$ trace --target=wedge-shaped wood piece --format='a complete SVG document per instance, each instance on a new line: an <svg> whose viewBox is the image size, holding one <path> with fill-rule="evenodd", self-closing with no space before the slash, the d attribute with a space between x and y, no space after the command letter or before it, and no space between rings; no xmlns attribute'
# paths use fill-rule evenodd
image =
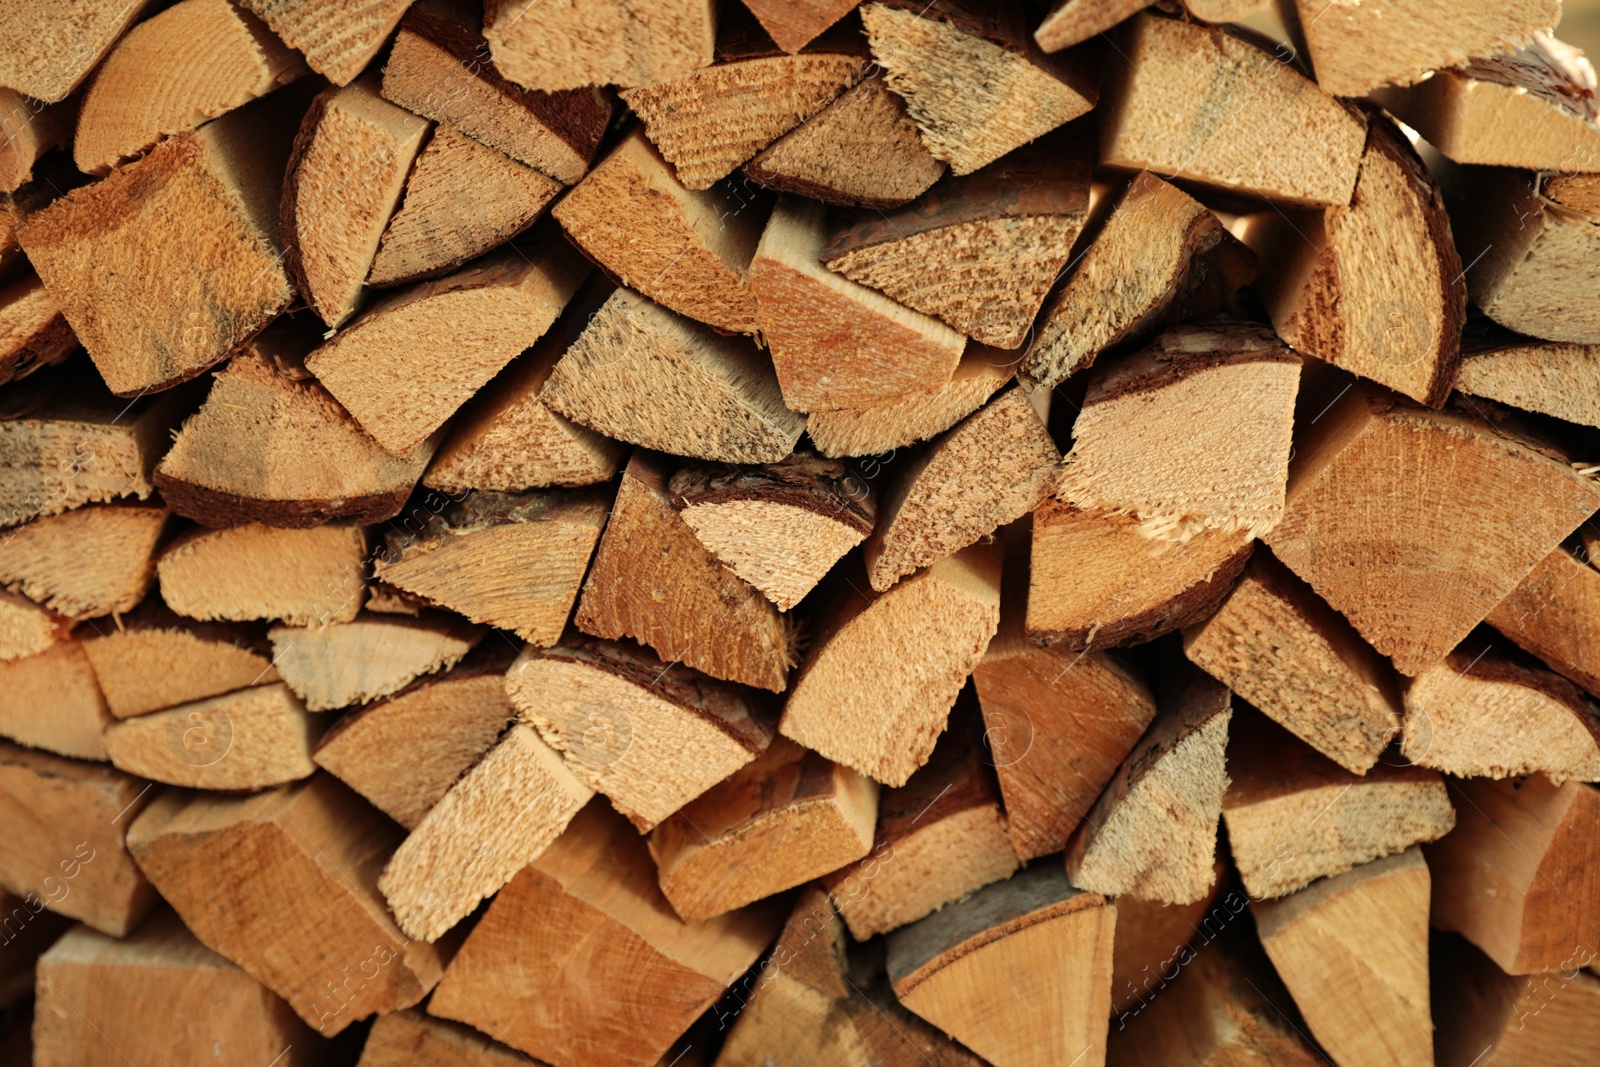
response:
<svg viewBox="0 0 1600 1067"><path fill-rule="evenodd" d="M0 660L13 660L43 652L68 635L72 627L72 622L20 595L0 592Z"/></svg>
<svg viewBox="0 0 1600 1067"><path fill-rule="evenodd" d="M489 61L489 46L479 33L477 5L457 0L422 0L407 11L384 71L383 95L413 112L456 127L469 136L568 185L583 177L612 117L612 101L598 88L575 88L585 82L573 82L571 92L539 92L545 86L518 87L502 74L528 85L500 63ZM494 25L503 3L489 3L485 23ZM550 20L549 12L538 12L534 21L543 29ZM646 37L631 42L631 47L642 47Z"/></svg>
<svg viewBox="0 0 1600 1067"><path fill-rule="evenodd" d="M726 568L703 546L672 505L667 488L668 468L661 458L638 451L624 470L610 517L580 597L574 623L583 632L606 639L630 637L654 649L664 661L680 662L715 677L782 693L789 669L795 663L794 634L787 620L763 594Z"/></svg>
<svg viewBox="0 0 1600 1067"><path fill-rule="evenodd" d="M1488 615L1486 622L1553 669L1593 693L1600 693L1600 580L1600 572L1562 547L1555 549Z"/></svg>
<svg viewBox="0 0 1600 1067"><path fill-rule="evenodd" d="M1161 696L1158 713L1142 738L1129 753L1067 846L1066 871L1074 886L1111 896L1123 894L1175 904L1190 903L1206 896L1214 884L1217 827L1229 781L1224 758L1232 712L1229 692L1209 677L1193 670L1181 672Z"/></svg>
<svg viewBox="0 0 1600 1067"><path fill-rule="evenodd" d="M303 58L250 14L227 0L183 0L137 25L109 52L84 96L74 137L74 160L81 171L103 175L119 164L143 154L163 138L181 133L309 73Z"/></svg>
<svg viewBox="0 0 1600 1067"><path fill-rule="evenodd" d="M103 735L110 718L92 668L79 641L69 639L55 644L37 654L0 663L0 736L29 746L80 759L102 761L108 759Z"/></svg>
<svg viewBox="0 0 1600 1067"><path fill-rule="evenodd" d="M833 457L881 455L926 440L952 427L979 407L1012 378L1017 360L1016 354L974 344L968 345L950 380L931 392L908 394L902 398L861 408L811 412L806 428L815 447L825 456Z"/></svg>
<svg viewBox="0 0 1600 1067"><path fill-rule="evenodd" d="M477 647L454 668L432 677L423 677L395 694L341 718L322 738L312 758L408 830L413 830L450 787L486 753L517 714L505 691L505 673L517 652L508 642L492 641Z"/></svg>
<svg viewBox="0 0 1600 1067"><path fill-rule="evenodd" d="M72 103L57 108L10 88L0 88L0 128L5 134L5 140L0 145L0 192L13 192L32 178L34 165L50 149L71 144L76 112Z"/></svg>
<svg viewBox="0 0 1600 1067"><path fill-rule="evenodd" d="M40 959L35 1034L36 1062L42 1067L119 1062L157 1062L177 1067L199 1067L207 1061L267 1062L276 1055L283 1067L309 1067L326 1061L327 1051L314 1033L276 996L235 965L199 943L173 912L164 909L121 941L79 925L68 932ZM152 1008L172 1024L151 1026Z"/></svg>
<svg viewBox="0 0 1600 1067"><path fill-rule="evenodd" d="M129 611L141 600L154 582L156 549L169 521L169 513L157 504L97 504L28 522L9 531L0 542L0 583L67 618L80 619Z"/></svg>
<svg viewBox="0 0 1600 1067"><path fill-rule="evenodd" d="M54 298L34 274L30 272L0 287L0 384L6 384L26 377L42 367L61 363L77 348L77 340Z"/></svg>
<svg viewBox="0 0 1600 1067"><path fill-rule="evenodd" d="M757 190L729 186L712 192L686 189L640 128L636 126L551 212L573 241L624 285L677 312L727 332L754 334L759 328L757 304L746 277L766 218L756 206Z"/></svg>
<svg viewBox="0 0 1600 1067"><path fill-rule="evenodd" d="M138 19L147 4L144 0L50 0L44 3L8 5L0 29L0 85L46 102L56 102L67 96L91 72L128 26Z"/></svg>
<svg viewBox="0 0 1600 1067"><path fill-rule="evenodd" d="M1266 552L1257 552L1230 596L1209 619L1184 630L1184 650L1187 658L1307 743L1351 772L1362 774L1372 767L1401 727L1400 683L1391 667L1342 618Z"/></svg>
<svg viewBox="0 0 1600 1067"><path fill-rule="evenodd" d="M563 756L571 773L593 790L601 793L643 833L731 774L761 756L775 737L776 711L767 695L708 678L680 664L667 664L630 642L601 641L577 636L552 648L526 647L506 675L505 688L522 721L536 728L545 741Z"/></svg>
<svg viewBox="0 0 1600 1067"><path fill-rule="evenodd" d="M874 58L884 67L889 86L904 99L930 153L950 164L954 174L968 174L1094 108L1098 94L1096 74L1078 59L1047 57L1035 43L1018 10L1008 7L985 11L955 0L935 0L931 3L870 3L861 10Z"/></svg>
<svg viewBox="0 0 1600 1067"><path fill-rule="evenodd" d="M431 613L415 618L397 615L358 615L353 621L314 628L275 626L268 633L274 649L274 662L286 682L306 703L308 710L323 711L372 701L398 692L415 679L455 666L483 636L484 630L452 616Z"/></svg>
<svg viewBox="0 0 1600 1067"><path fill-rule="evenodd" d="M786 196L775 206L750 269L750 284L759 304L763 334L770 347L786 404L800 411L866 406L936 389L951 380L966 339L935 319L903 307L879 293L824 268L818 259L826 237L825 211L821 205Z"/></svg>
<svg viewBox="0 0 1600 1067"><path fill-rule="evenodd" d="M306 366L383 447L401 456L418 446L513 358L543 335L578 289L589 270L563 243L547 239L525 251L514 246L437 281L426 282L384 298L306 359Z"/></svg>
<svg viewBox="0 0 1600 1067"><path fill-rule="evenodd" d="M723 462L772 463L789 454L805 429L805 417L790 410L770 361L746 338L722 336L708 327L678 315L623 287L614 291L552 371L540 399L557 412L600 433L647 448Z"/></svg>
<svg viewBox="0 0 1600 1067"><path fill-rule="evenodd" d="M1542 190L1544 195L1553 202L1590 216L1600 215L1600 174L1591 173L1566 173L1542 176Z"/></svg>
<svg viewBox="0 0 1600 1067"><path fill-rule="evenodd" d="M159 898L124 846L124 834L151 797L151 784L104 765L71 760L7 744L0 744L0 813L8 830L0 853L0 886L29 902L83 922L114 937L125 937L139 924Z"/></svg>
<svg viewBox="0 0 1600 1067"><path fill-rule="evenodd" d="M702 923L683 923L660 892L646 844L625 819L594 801L576 817L567 832L498 894L455 958L428 1008L431 1015L464 1021L537 1058L555 1063L619 1067L652 1062L764 952L783 919L770 905L746 909ZM544 990L544 1011L527 1012L527 989Z"/></svg>
<svg viewBox="0 0 1600 1067"><path fill-rule="evenodd" d="M1113 512L1084 510L1051 498L1034 513L1026 629L1029 639L1075 651L1135 644L1200 621L1211 615L1225 598L1250 557L1254 541L1248 530L1201 530L1186 542L1152 540L1143 534L1139 519Z"/></svg>
<svg viewBox="0 0 1600 1067"><path fill-rule="evenodd" d="M1045 52L1055 52L1090 39L1112 29L1118 24L1149 6L1150 0L1058 0L1034 32L1034 40Z"/></svg>
<svg viewBox="0 0 1600 1067"><path fill-rule="evenodd" d="M1420 848L1414 848L1319 882L1281 900L1258 902L1253 910L1262 944L1306 1019L1312 1034L1338 1063L1388 1063L1427 1067L1433 1065L1433 1025L1429 1010L1428 927L1430 880Z"/></svg>
<svg viewBox="0 0 1600 1067"><path fill-rule="evenodd" d="M715 5L708 0L667 0L642 5L635 0L599 0L553 11L523 0L489 0L484 10L484 28L495 66L510 80L528 88L551 91L591 85L640 86L671 79L712 63L715 32Z"/></svg>
<svg viewBox="0 0 1600 1067"><path fill-rule="evenodd" d="M903 577L991 534L1000 527L1035 509L1051 492L1060 472L1061 455L1023 389L1013 387L999 395L908 461L885 491L877 524L863 551L872 588L882 592Z"/></svg>
<svg viewBox="0 0 1600 1067"><path fill-rule="evenodd" d="M308 713L298 697L281 682L244 689L109 724L105 736L105 748L114 765L130 773L168 784L209 790L260 790L304 779L317 771L310 754L326 723Z"/></svg>
<svg viewBox="0 0 1600 1067"><path fill-rule="evenodd" d="M1278 559L1306 581L1404 674L1419 675L1452 650L1557 544L1600 506L1600 488L1575 470L1506 429L1454 411L1433 412L1406 404L1384 392L1359 385L1349 389L1301 432L1291 469L1284 520L1264 537Z"/></svg>
<svg viewBox="0 0 1600 1067"><path fill-rule="evenodd" d="M693 465L676 471L667 485L672 502L701 543L727 566L786 611L797 605L843 556L872 531L877 511L877 496L870 484L851 473L845 465L807 452L796 452L778 463L759 467Z"/></svg>
<svg viewBox="0 0 1600 1067"><path fill-rule="evenodd" d="M1571 781L1557 787L1541 774L1522 780L1471 779L1450 782L1451 793L1460 799L1457 828L1426 850L1434 891L1429 919L1435 927L1460 933L1490 957L1505 973L1522 974L1592 965L1597 957L1594 928L1600 909L1600 836L1600 794L1593 786Z"/></svg>
<svg viewBox="0 0 1600 1067"><path fill-rule="evenodd" d="M402 930L412 937L434 943L555 841L594 792L574 775L559 753L546 744L531 726L515 725L437 801L391 857L377 883Z"/></svg>
<svg viewBox="0 0 1600 1067"><path fill-rule="evenodd" d="M828 613L818 620L816 638L791 690L779 730L787 736L888 786L902 786L931 754L957 696L997 630L1000 617L1000 546L980 543L945 557L882 594L869 594L859 568L839 572Z"/></svg>
<svg viewBox="0 0 1600 1067"><path fill-rule="evenodd" d="M393 1012L419 1002L439 979L448 953L437 947L406 938L391 922L375 885L380 869L400 839L399 829L328 775L317 775L303 783L238 798L167 791L151 802L128 831L128 846L143 871L203 944L229 959L288 1002L296 1014L324 1036L333 1036L372 1012ZM288 914L310 899L318 903L313 921L290 921Z"/></svg>
<svg viewBox="0 0 1600 1067"><path fill-rule="evenodd" d="M322 626L354 620L363 602L367 543L362 527L340 524L303 529L287 529L251 524L214 530L193 530L174 541L162 553L156 567L164 602L179 614L202 620L280 620L294 626Z"/></svg>
<svg viewBox="0 0 1600 1067"><path fill-rule="evenodd" d="M1299 358L1265 328L1245 323L1208 327L1178 327L1164 333L1138 354L1095 371L1073 430L1075 444L1063 470L1057 495L1081 508L1119 511L1141 520L1140 532L1155 539L1186 539L1198 530L1245 531L1259 537L1276 526L1283 515L1294 411L1301 370ZM1162 463L1152 463L1148 433L1160 426ZM1186 432L1176 440L1163 428L1182 425Z"/></svg>
<svg viewBox="0 0 1600 1067"><path fill-rule="evenodd" d="M1588 426L1600 427L1600 345L1544 342L1503 331L1491 337L1476 332L1470 324L1463 338L1461 356L1454 388L1463 394L1485 398L1515 408L1547 415Z"/></svg>
<svg viewBox="0 0 1600 1067"><path fill-rule="evenodd" d="M374 578L475 621L514 632L536 646L554 645L563 631L608 513L607 500L595 491L572 493L535 492L523 494L475 493L429 517L421 535L390 533L388 552L374 563Z"/></svg>
<svg viewBox="0 0 1600 1067"><path fill-rule="evenodd" d="M252 686L279 681L264 630L234 624L202 623L178 617L156 597L150 597L131 613L123 616L114 624L93 624L93 628L82 632L83 646L112 717L124 719Z"/></svg>
<svg viewBox="0 0 1600 1067"><path fill-rule="evenodd" d="M1365 139L1364 123L1277 56L1225 29L1145 13L1130 18L1107 69L1099 115L1103 164L1152 171L1274 201L1321 206L1348 205L1356 183Z"/></svg>
<svg viewBox="0 0 1600 1067"><path fill-rule="evenodd" d="M753 14L778 47L789 53L798 52L851 11L854 5L845 0L745 0L744 6Z"/></svg>
<svg viewBox="0 0 1600 1067"><path fill-rule="evenodd" d="M354 315L385 228L395 210L415 158L428 131L429 122L379 96L379 76L375 72L344 87L326 89L313 102L302 121L285 179L281 218L289 274L310 308L331 328L337 328Z"/></svg>
<svg viewBox="0 0 1600 1067"><path fill-rule="evenodd" d="M497 150L474 141L451 125L440 125L419 154L406 181L403 202L388 223L371 265L366 284L391 287L443 274L511 239L532 224L563 187L555 180Z"/></svg>
<svg viewBox="0 0 1600 1067"><path fill-rule="evenodd" d="M1176 977L1173 967L1181 968L1193 962L1195 953L1217 939L1251 902L1243 892L1227 884L1230 880L1222 860L1216 862L1217 875L1211 893L1188 905L1168 905L1127 896L1118 899L1113 955L1112 988L1113 1035L1120 1032Z"/></svg>
<svg viewBox="0 0 1600 1067"><path fill-rule="evenodd" d="M764 186L835 204L888 210L906 204L931 187L946 169L924 146L902 100L886 84L884 77L873 75L842 94L823 111L757 154L744 168L745 174Z"/></svg>
<svg viewBox="0 0 1600 1067"><path fill-rule="evenodd" d="M1242 719L1229 753L1229 766L1233 779L1222 804L1234 861L1252 898L1283 897L1321 878L1339 874L1417 844L1438 839L1454 826L1456 817L1439 774L1423 768L1381 762L1361 777L1341 768L1266 719L1254 716Z"/></svg>
<svg viewBox="0 0 1600 1067"><path fill-rule="evenodd" d="M365 1041L359 1067L515 1067L529 1062L522 1054L466 1026L431 1017L416 1009L379 1016Z"/></svg>
<svg viewBox="0 0 1600 1067"><path fill-rule="evenodd" d="M1040 864L890 935L888 942L888 974L901 1004L1000 1067L1071 1063L1103 1064L1106 1044L1115 906L1100 895L1076 890L1055 864Z"/></svg>
<svg viewBox="0 0 1600 1067"><path fill-rule="evenodd" d="M24 220L17 231L22 247L113 393L131 397L186 381L228 357L289 305L295 294L282 264L278 212L283 174L306 96L298 86L237 109L195 131L164 140L140 161L118 168L104 180L75 189Z"/></svg>
<svg viewBox="0 0 1600 1067"><path fill-rule="evenodd" d="M347 85L367 66L384 44L412 0L363 0L356 4L326 5L314 0L240 0L241 4L261 18L280 39L302 53L311 67L336 85Z"/></svg>
<svg viewBox="0 0 1600 1067"><path fill-rule="evenodd" d="M1507 1067L1518 1064L1546 1064L1579 1067L1600 1055L1600 1032L1593 1023L1600 1005L1600 978L1575 966L1580 955L1554 973L1509 976L1483 954L1457 937L1440 937L1433 946L1434 1002L1437 1006L1436 1061L1441 1067Z"/></svg>

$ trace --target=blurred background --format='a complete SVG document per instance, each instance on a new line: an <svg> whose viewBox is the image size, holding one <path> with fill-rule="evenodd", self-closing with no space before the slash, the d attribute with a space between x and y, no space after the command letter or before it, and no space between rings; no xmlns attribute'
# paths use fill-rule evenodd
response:
<svg viewBox="0 0 1600 1067"><path fill-rule="evenodd" d="M1593 63L1600 52L1600 0L1566 0L1562 20L1556 31L1557 37L1584 50Z"/></svg>

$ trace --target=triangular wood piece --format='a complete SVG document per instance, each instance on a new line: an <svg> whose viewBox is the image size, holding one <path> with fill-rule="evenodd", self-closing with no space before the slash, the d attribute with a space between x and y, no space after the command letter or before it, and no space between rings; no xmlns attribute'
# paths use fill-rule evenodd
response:
<svg viewBox="0 0 1600 1067"><path fill-rule="evenodd" d="M1047 52L1054 52L1086 41L1109 30L1150 5L1151 0L1058 0L1034 32L1034 40L1040 48Z"/></svg>
<svg viewBox="0 0 1600 1067"><path fill-rule="evenodd" d="M241 5L261 18L283 41L303 54L309 66L338 86L347 84L365 69L392 32L412 0L366 0L356 5L327 5L315 0L240 0Z"/></svg>
<svg viewBox="0 0 1600 1067"><path fill-rule="evenodd" d="M756 18L778 47L791 54L799 51L850 12L855 5L848 0L750 0L744 0L744 5Z"/></svg>
<svg viewBox="0 0 1600 1067"><path fill-rule="evenodd" d="M1553 551L1486 617L1486 622L1553 669L1591 693L1600 696L1600 572L1563 546Z"/></svg>
<svg viewBox="0 0 1600 1067"><path fill-rule="evenodd" d="M269 631L275 664L283 678L312 711L332 710L394 694L419 677L453 667L483 638L484 630L451 616L432 613L418 618L393 615L360 615L350 622L315 628L276 626Z"/></svg>
<svg viewBox="0 0 1600 1067"><path fill-rule="evenodd" d="M1436 1031L1437 1065L1448 1067L1508 1067L1519 1064L1558 1064L1575 1067L1600 1058L1600 1032L1593 1024L1600 1007L1600 978L1575 966L1581 955L1559 966L1559 973L1538 973L1510 977L1489 958L1458 937L1438 937L1433 948L1434 1001L1438 1020Z"/></svg>
<svg viewBox="0 0 1600 1067"><path fill-rule="evenodd" d="M30 272L0 287L0 384L8 384L26 377L42 367L61 363L77 348L77 340L54 298L35 275Z"/></svg>
<svg viewBox="0 0 1600 1067"><path fill-rule="evenodd" d="M142 600L155 579L155 551L168 524L169 514L161 505L153 504L103 504L79 508L54 516L37 519L12 529L0 542L0 584L67 618L81 619L130 611Z"/></svg>
<svg viewBox="0 0 1600 1067"><path fill-rule="evenodd" d="M13 89L0 87L0 112L6 115L7 138L0 145L0 192L14 192L32 178L34 165L50 149L71 144L76 112L73 103L60 107L48 106ZM0 245L7 243L0 237Z"/></svg>
<svg viewBox="0 0 1600 1067"><path fill-rule="evenodd" d="M22 596L10 593L0 593L0 660L14 660L43 652L68 635L74 623Z"/></svg>
<svg viewBox="0 0 1600 1067"><path fill-rule="evenodd" d="M550 91L597 85L638 86L675 78L713 62L716 6L711 0L680 0L670 7L652 12L647 33L631 0L604 0L578 8L541 9L533 19L522 18L529 8L512 0L492 0L485 11L484 32L490 44L494 64L507 78L530 89Z"/></svg>
<svg viewBox="0 0 1600 1067"><path fill-rule="evenodd" d="M295 626L320 626L351 621L360 610L364 596L367 543L362 527L340 524L297 530L252 524L215 530L193 529L165 548L156 565L164 602L177 613L199 620L280 620Z"/></svg>
<svg viewBox="0 0 1600 1067"><path fill-rule="evenodd" d="M378 1016L362 1048L361 1067L428 1067L433 1064L461 1067L525 1067L528 1061L524 1055L471 1028L427 1015L415 1009Z"/></svg>
<svg viewBox="0 0 1600 1067"><path fill-rule="evenodd" d="M91 0L74 9L76 17L63 20L61 11L52 5L28 5L9 13L0 30L0 84L45 102L58 102L68 95L96 66L121 35L150 6L147 0Z"/></svg>
<svg viewBox="0 0 1600 1067"><path fill-rule="evenodd" d="M1462 345L1454 388L1461 393L1490 400L1526 411L1539 413L1587 426L1600 427L1600 345L1545 342L1484 326L1470 321Z"/></svg>
<svg viewBox="0 0 1600 1067"><path fill-rule="evenodd" d="M39 654L0 663L0 736L29 746L80 759L102 761L107 759L103 733L111 720L92 669L78 640L66 640L54 644Z"/></svg>

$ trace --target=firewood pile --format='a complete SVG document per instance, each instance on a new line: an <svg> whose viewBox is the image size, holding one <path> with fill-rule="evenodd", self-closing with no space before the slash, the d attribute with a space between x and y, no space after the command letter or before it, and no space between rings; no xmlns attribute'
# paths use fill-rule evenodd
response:
<svg viewBox="0 0 1600 1067"><path fill-rule="evenodd" d="M0 0L0 1063L52 1067L490 1067L1267 1067L1593 1067L1600 1053L1600 495L1600 106L1589 61L1559 38L1560 0L868 0Z"/></svg>

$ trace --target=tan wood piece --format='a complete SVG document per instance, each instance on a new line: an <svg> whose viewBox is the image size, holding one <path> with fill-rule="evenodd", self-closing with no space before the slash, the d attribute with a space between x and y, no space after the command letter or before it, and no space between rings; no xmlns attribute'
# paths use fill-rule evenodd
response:
<svg viewBox="0 0 1600 1067"><path fill-rule="evenodd" d="M1075 45L1107 32L1117 25L1150 5L1151 0L1058 0L1034 32L1034 40L1045 52L1055 52Z"/></svg>
<svg viewBox="0 0 1600 1067"><path fill-rule="evenodd" d="M364 1044L358 1067L524 1067L528 1061L522 1054L468 1027L428 1016L415 1008L378 1017Z"/></svg>
<svg viewBox="0 0 1600 1067"><path fill-rule="evenodd" d="M483 636L483 629L452 616L431 612L420 617L361 614L349 622L309 628L276 625L268 632L274 651L274 663L285 681L305 702L309 711L325 711L371 701L397 693L420 676L445 670L457 664Z"/></svg>
<svg viewBox="0 0 1600 1067"><path fill-rule="evenodd" d="M76 112L73 104L53 106L10 88L0 87L0 192L12 193L32 178L34 165L50 149L71 144Z"/></svg>
<svg viewBox="0 0 1600 1067"><path fill-rule="evenodd" d="M69 634L74 623L24 597L13 593L0 593L0 661L15 660L45 651Z"/></svg>
<svg viewBox="0 0 1600 1067"><path fill-rule="evenodd" d="M1592 693L1600 693L1600 661L1596 641L1600 636L1600 572L1564 547L1558 547L1534 568L1520 584L1490 612L1485 621L1554 670Z"/></svg>
<svg viewBox="0 0 1600 1067"><path fill-rule="evenodd" d="M1590 216L1600 215L1600 173L1565 173L1541 176L1541 188L1544 196L1556 203Z"/></svg>
<svg viewBox="0 0 1600 1067"><path fill-rule="evenodd" d="M126 772L171 785L214 790L260 790L308 778L317 770L310 754L327 723L308 714L302 702L282 682L244 689L109 724L105 734L105 748L113 764Z"/></svg>
<svg viewBox="0 0 1600 1067"><path fill-rule="evenodd" d="M137 605L154 583L156 549L169 523L169 512L153 502L91 505L33 520L9 530L0 541L0 583L70 620L124 613Z"/></svg>
<svg viewBox="0 0 1600 1067"><path fill-rule="evenodd" d="M539 6L536 0L488 0L484 13L484 33L489 43L494 63L507 78L530 89L557 90L589 85L640 86L674 78L712 63L716 22L715 5L708 0L595 0L556 11Z"/></svg>
<svg viewBox="0 0 1600 1067"><path fill-rule="evenodd" d="M1585 425L1600 427L1600 345L1544 342L1507 333L1496 338L1473 337L1471 327L1462 340L1462 354L1454 387L1458 392Z"/></svg>
<svg viewBox="0 0 1600 1067"><path fill-rule="evenodd" d="M363 603L367 540L361 526L336 524L303 529L283 529L254 523L215 530L193 529L165 547L156 565L163 601L177 613L199 620L280 620L293 626L322 626L354 620Z"/></svg>
<svg viewBox="0 0 1600 1067"><path fill-rule="evenodd" d="M121 35L149 6L147 0L9 0L0 14L0 85L45 102L58 102L71 93L98 64Z"/></svg>
<svg viewBox="0 0 1600 1067"><path fill-rule="evenodd" d="M1436 1034L1437 1063L1442 1067L1509 1067L1520 1064L1547 1064L1551 1067L1581 1067L1600 1055L1600 1028L1595 1027L1596 1011L1600 1006L1600 980L1592 973L1564 964L1558 972L1509 977L1484 955L1458 938L1440 938L1434 953L1435 999L1439 1018Z"/></svg>
<svg viewBox="0 0 1600 1067"><path fill-rule="evenodd" d="M241 4L262 19L279 38L302 53L311 67L336 85L346 85L356 78L380 50L412 0L364 0L351 4L326 5L315 0L240 0Z"/></svg>
<svg viewBox="0 0 1600 1067"><path fill-rule="evenodd" d="M77 340L55 300L36 275L30 272L0 286L0 384L8 384L26 377L42 367L61 363L76 350Z"/></svg>
<svg viewBox="0 0 1600 1067"><path fill-rule="evenodd" d="M745 0L744 5L756 18L778 47L789 54L798 52L849 13L855 5L846 0Z"/></svg>
<svg viewBox="0 0 1600 1067"><path fill-rule="evenodd" d="M1112 985L1112 1033L1119 1033L1148 1005L1149 999L1162 991L1200 951L1217 939L1250 903L1244 893L1230 884L1223 860L1216 861L1217 876L1210 893L1191 904L1172 905L1126 896L1118 899L1113 952Z"/></svg>
<svg viewBox="0 0 1600 1067"><path fill-rule="evenodd" d="M111 720L91 666L83 652L82 643L71 639L56 643L37 654L0 663L0 736L29 746L80 759L102 761L108 759L103 734Z"/></svg>
<svg viewBox="0 0 1600 1067"><path fill-rule="evenodd" d="M1183 6L1194 17L1211 23L1238 23L1267 6L1270 0L1183 0Z"/></svg>

